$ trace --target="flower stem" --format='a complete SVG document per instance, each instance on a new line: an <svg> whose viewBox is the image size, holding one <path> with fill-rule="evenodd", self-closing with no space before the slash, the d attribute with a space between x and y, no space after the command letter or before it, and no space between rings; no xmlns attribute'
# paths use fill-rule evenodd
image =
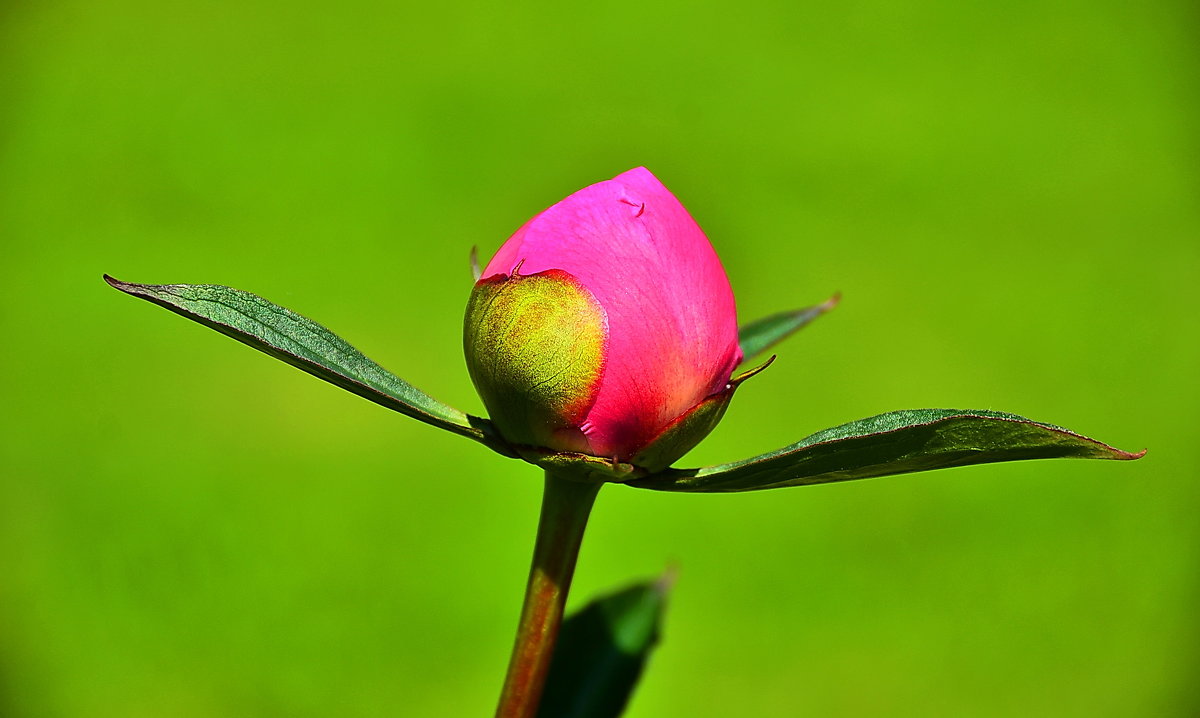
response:
<svg viewBox="0 0 1200 718"><path fill-rule="evenodd" d="M573 481L547 472L533 559L515 643L497 712L496 718L532 718L536 715L561 622L564 607L586 524L601 483Z"/></svg>

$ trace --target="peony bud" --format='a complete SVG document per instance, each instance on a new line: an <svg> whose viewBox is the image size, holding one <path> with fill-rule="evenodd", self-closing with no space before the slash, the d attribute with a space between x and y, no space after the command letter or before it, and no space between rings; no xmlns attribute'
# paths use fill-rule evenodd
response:
<svg viewBox="0 0 1200 718"><path fill-rule="evenodd" d="M466 313L464 343L469 373L501 435L526 455L580 454L630 464L643 471L660 471L689 450L717 424L733 392L731 374L741 361L734 300L728 279L708 239L676 198L645 168L637 168L580 190L536 216L505 242L485 268L472 293Z"/></svg>

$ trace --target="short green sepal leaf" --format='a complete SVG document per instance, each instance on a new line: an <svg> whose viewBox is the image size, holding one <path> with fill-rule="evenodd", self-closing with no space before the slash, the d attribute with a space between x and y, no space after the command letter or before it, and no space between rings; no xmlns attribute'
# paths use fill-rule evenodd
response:
<svg viewBox="0 0 1200 718"><path fill-rule="evenodd" d="M707 398L676 419L634 457L632 463L645 473L655 473L661 471L693 448L710 433L722 419L738 387L748 379L762 372L774 362L776 356L772 356L765 363L731 378L725 389Z"/></svg>
<svg viewBox="0 0 1200 718"><path fill-rule="evenodd" d="M748 362L808 324L818 317L836 307L840 299L840 294L836 294L821 304L793 311L782 312L754 321L739 328L739 345L743 354L743 362Z"/></svg>
<svg viewBox="0 0 1200 718"><path fill-rule="evenodd" d="M695 406L683 415L677 418L660 433L651 444L641 450L632 460L633 464L650 472L657 472L663 470L672 462L681 457L693 448L710 433L722 419L734 394L734 386L710 397Z"/></svg>
<svg viewBox="0 0 1200 718"><path fill-rule="evenodd" d="M313 321L251 293L218 285L153 285L126 283L104 275L106 282L122 292L144 299L206 326L371 401L437 427L475 439L506 455L512 455L485 419L468 415L436 400L378 365L337 335Z"/></svg>
<svg viewBox="0 0 1200 718"><path fill-rule="evenodd" d="M1045 458L1082 458L1128 460L1140 458L1146 452L1130 453L1056 426L1037 422L1016 415L999 412L938 409L894 411L818 432L796 443L773 452L737 462L698 469L671 470L627 483L632 486L657 490L683 492L736 492L854 480L975 464Z"/></svg>
<svg viewBox="0 0 1200 718"><path fill-rule="evenodd" d="M585 608L569 617L562 625L537 718L615 718L623 712L640 677L649 654L658 641L661 621L673 575L669 573L657 581L637 584L588 604Z"/></svg>

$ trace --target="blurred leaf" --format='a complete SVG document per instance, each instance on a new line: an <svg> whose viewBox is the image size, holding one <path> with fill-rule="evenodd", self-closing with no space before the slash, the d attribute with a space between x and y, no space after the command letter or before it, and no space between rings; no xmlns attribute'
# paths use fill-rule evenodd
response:
<svg viewBox="0 0 1200 718"><path fill-rule="evenodd" d="M739 344L743 354L743 362L747 362L797 331L818 317L836 307L840 299L840 294L836 294L821 304L797 310L778 313L752 322L739 328Z"/></svg>
<svg viewBox="0 0 1200 718"><path fill-rule="evenodd" d="M1016 460L1050 458L1139 459L1145 452L1129 453L1056 426L1035 422L1020 416L1000 412L926 409L891 412L827 429L777 451L733 463L697 469L671 470L628 483L633 486L664 491L699 492L734 492L854 480L958 466Z"/></svg>
<svg viewBox="0 0 1200 718"><path fill-rule="evenodd" d="M673 581L673 574L669 572L657 581L637 584L611 595L595 600L566 620L562 625L537 718L614 718L622 713L642 672L648 655L657 642L667 594Z"/></svg>
<svg viewBox="0 0 1200 718"><path fill-rule="evenodd" d="M150 285L125 283L104 274L105 280L116 289L151 302L213 329L371 401L427 423L477 440L502 453L509 454L485 419L468 415L444 404L422 392L369 359L344 340L315 322L248 292L217 285Z"/></svg>

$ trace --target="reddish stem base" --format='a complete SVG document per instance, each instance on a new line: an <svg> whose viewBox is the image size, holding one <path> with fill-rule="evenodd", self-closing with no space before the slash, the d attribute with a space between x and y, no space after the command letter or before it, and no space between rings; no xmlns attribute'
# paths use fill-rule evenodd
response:
<svg viewBox="0 0 1200 718"><path fill-rule="evenodd" d="M495 718L535 718L538 708L587 520L601 483L575 481L555 476L547 472L535 548L517 635L504 686Z"/></svg>

